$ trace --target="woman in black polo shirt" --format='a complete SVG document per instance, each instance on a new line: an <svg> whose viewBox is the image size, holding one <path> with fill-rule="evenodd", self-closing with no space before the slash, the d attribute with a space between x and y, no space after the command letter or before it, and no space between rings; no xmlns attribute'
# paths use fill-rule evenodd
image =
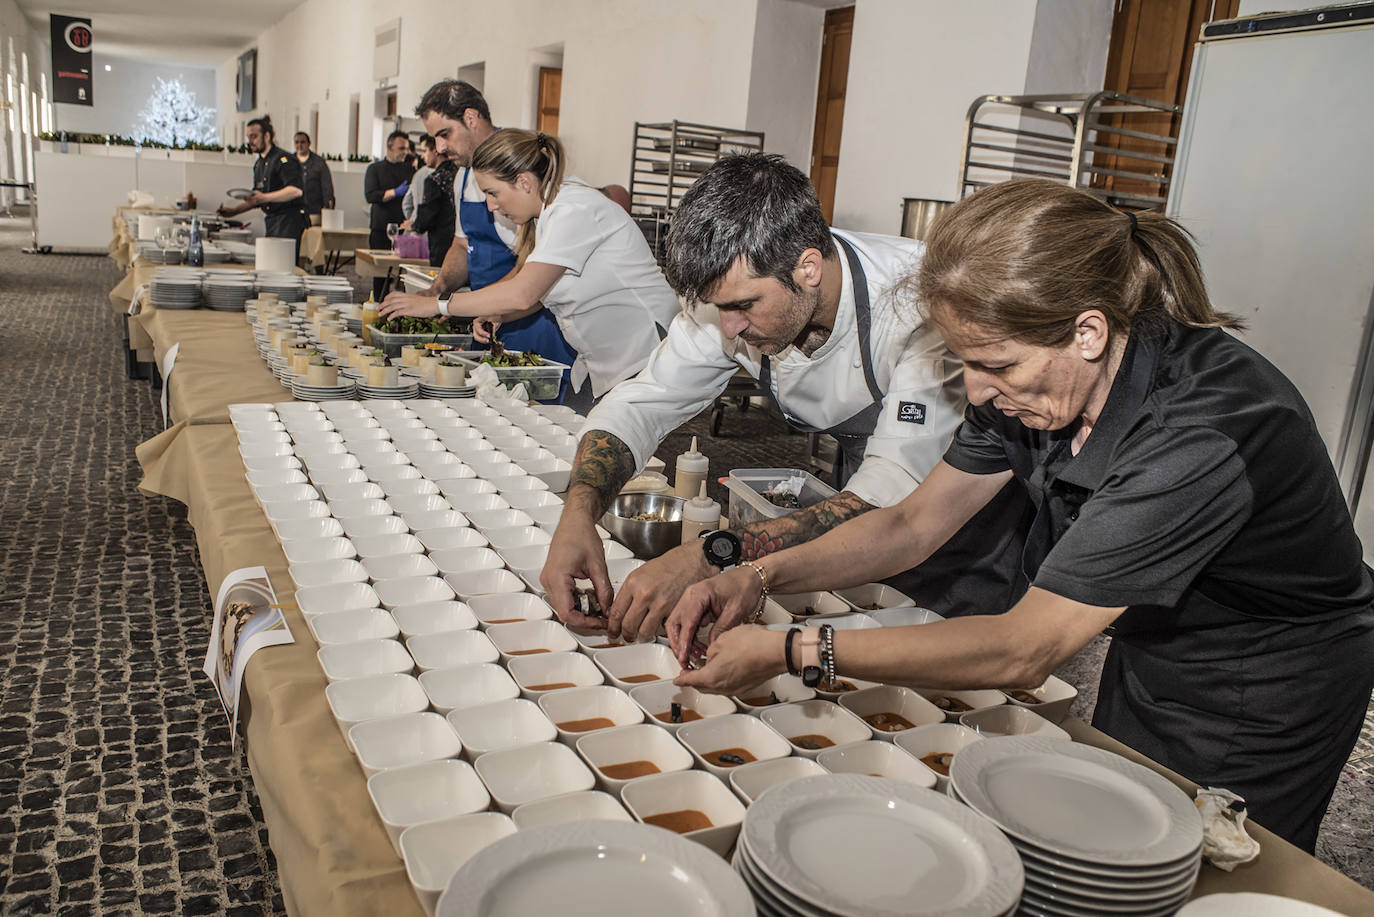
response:
<svg viewBox="0 0 1374 917"><path fill-rule="evenodd" d="M775 593L844 587L876 580L921 561L958 529L1013 476L1026 485L1037 508L1023 562L1033 588L1005 615L958 619L914 628L838 632L834 655L839 674L894 683L958 688L1033 687L1106 627L1114 633L1101 678L1094 725L1189 779L1236 790L1258 822L1310 852L1334 785L1359 733L1374 681L1374 586L1334 472L1309 410L1292 384L1264 358L1223 330L1241 323L1209 305L1195 252L1184 230L1158 213L1124 214L1085 192L1032 179L995 185L952 208L933 230L914 290L963 367L971 406L943 461L903 504L867 513L809 544L780 552L692 587L668 623L680 659L702 618L730 627L753 609L765 582ZM784 634L749 627L719 637L704 668L681 675L679 683L730 693L784 670Z"/></svg>

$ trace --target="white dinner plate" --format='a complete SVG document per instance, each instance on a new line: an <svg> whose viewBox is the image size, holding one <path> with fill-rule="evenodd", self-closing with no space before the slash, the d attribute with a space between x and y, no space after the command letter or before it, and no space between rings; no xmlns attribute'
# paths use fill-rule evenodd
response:
<svg viewBox="0 0 1374 917"><path fill-rule="evenodd" d="M1177 917L1249 917L1261 913L1267 917L1342 917L1337 912L1309 903L1286 897L1257 893L1219 893L1200 897L1188 903L1178 912Z"/></svg>
<svg viewBox="0 0 1374 917"><path fill-rule="evenodd" d="M628 822L588 820L525 829L494 843L471 858L453 876L438 903L435 917L524 917L531 914L555 913L560 917L712 917L752 917L756 911L746 884L717 856L705 847L662 829Z"/></svg>

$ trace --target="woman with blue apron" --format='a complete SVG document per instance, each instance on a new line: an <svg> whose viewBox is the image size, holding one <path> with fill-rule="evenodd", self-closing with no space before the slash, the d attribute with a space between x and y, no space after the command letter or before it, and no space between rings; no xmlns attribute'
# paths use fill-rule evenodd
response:
<svg viewBox="0 0 1374 917"><path fill-rule="evenodd" d="M467 201L464 196L472 170L464 167L462 182L457 197L459 204L459 220L467 240L468 281L471 290L478 290L505 277L515 267L516 257L496 231L494 216L484 201ZM500 339L509 350L532 351L547 359L571 366L577 355L565 339L554 317L542 308L532 314L501 325L499 332ZM569 371L564 370L560 399L568 393Z"/></svg>
<svg viewBox="0 0 1374 917"><path fill-rule="evenodd" d="M1020 569L1021 554L1032 508L1024 486L1014 480L921 566L884 581L925 607L947 616L1003 613L1025 592L1028 583ZM867 442L876 427L885 397L877 382L871 356L871 308L866 274L853 247L838 234L833 234L848 261L853 287L862 369L872 401L860 411L828 429L815 428L792 417L778 399L773 386L769 356L762 354L759 380L789 425L802 432L827 434L837 441L831 484L841 491L863 461Z"/></svg>

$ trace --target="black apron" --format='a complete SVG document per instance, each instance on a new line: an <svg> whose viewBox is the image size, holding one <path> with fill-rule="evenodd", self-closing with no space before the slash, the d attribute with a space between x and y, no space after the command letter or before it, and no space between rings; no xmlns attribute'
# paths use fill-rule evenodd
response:
<svg viewBox="0 0 1374 917"><path fill-rule="evenodd" d="M883 580L925 607L947 616L1003 613L1024 594L1028 582L1020 573L1020 560L1031 508L1024 486L1014 479L957 533L920 566ZM884 393L876 382L871 353L871 306L866 274L852 245L838 234L833 234L849 264L853 287L862 369L872 402L859 411L828 429L815 428L792 417L779 400L773 388L770 359L762 354L759 380L789 425L803 432L828 434L838 443L831 484L841 491L862 463L867 443L881 415Z"/></svg>

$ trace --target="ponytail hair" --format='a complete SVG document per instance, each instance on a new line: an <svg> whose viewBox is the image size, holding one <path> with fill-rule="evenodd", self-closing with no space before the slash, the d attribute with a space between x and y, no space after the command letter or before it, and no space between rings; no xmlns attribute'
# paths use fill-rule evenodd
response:
<svg viewBox="0 0 1374 917"><path fill-rule="evenodd" d="M1040 346L1061 346L1072 339L1077 315L1090 308L1102 311L1113 331L1128 332L1138 324L1167 316L1189 327L1244 329L1240 317L1214 309L1207 296L1201 266L1189 233L1176 222L1157 212L1124 213L1088 192L1044 179L1017 179L986 187L947 210L930 230L919 274L910 283L925 313L935 310L1001 336Z"/></svg>
<svg viewBox="0 0 1374 917"><path fill-rule="evenodd" d="M545 133L518 129L503 129L490 136L472 153L471 168L475 171L488 172L503 182L513 183L521 173L531 173L537 181L540 200L546 207L554 201L562 184L564 173L564 151L557 137ZM519 227L516 247L517 263L522 264L534 247L536 218Z"/></svg>

